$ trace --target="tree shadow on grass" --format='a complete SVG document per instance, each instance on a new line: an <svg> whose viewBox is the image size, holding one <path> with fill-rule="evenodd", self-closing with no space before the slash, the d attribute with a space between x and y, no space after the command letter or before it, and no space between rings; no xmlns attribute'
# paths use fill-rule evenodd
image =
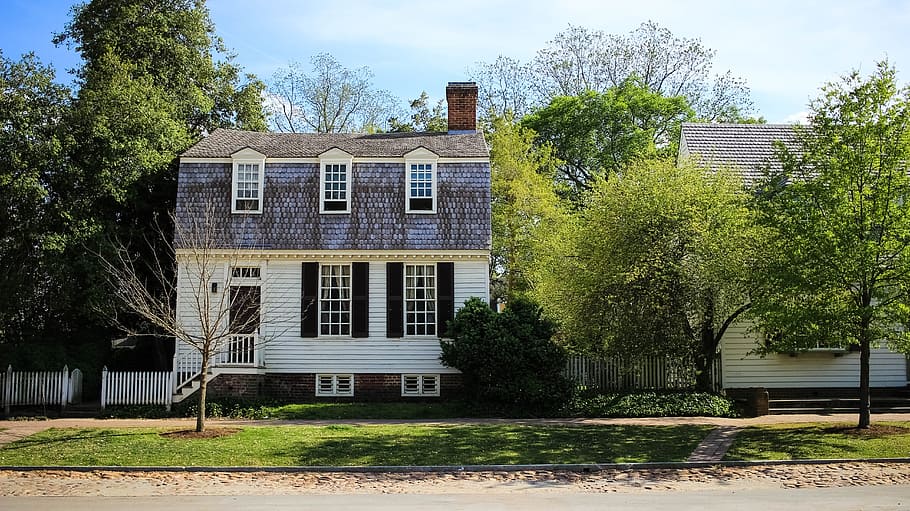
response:
<svg viewBox="0 0 910 511"><path fill-rule="evenodd" d="M727 460L787 459L850 458L860 453L858 447L843 436L844 429L818 426L806 426L795 428L761 428L757 427L747 428L738 433L731 448L723 459Z"/></svg>
<svg viewBox="0 0 910 511"><path fill-rule="evenodd" d="M100 440L121 437L134 437L156 435L158 432L145 430L127 431L120 429L116 430L100 429L70 429L52 428L4 445L0 447L0 452L40 448L44 447L51 448L55 445L71 443L75 441L90 440Z"/></svg>
<svg viewBox="0 0 910 511"><path fill-rule="evenodd" d="M298 465L320 466L331 465L359 466L368 465L405 465L545 464L667 461L685 460L709 429L701 426L544 426L497 425L493 426L423 426L385 432L357 426L330 426L313 440L294 443L286 451L274 452L274 456L290 456L296 458Z"/></svg>

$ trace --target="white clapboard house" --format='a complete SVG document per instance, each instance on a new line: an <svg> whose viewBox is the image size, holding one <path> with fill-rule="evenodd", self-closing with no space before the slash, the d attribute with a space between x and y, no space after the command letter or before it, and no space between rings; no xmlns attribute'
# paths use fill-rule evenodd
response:
<svg viewBox="0 0 910 511"><path fill-rule="evenodd" d="M762 357L751 353L755 348L761 334L749 331L748 324L740 323L731 327L721 340L722 387L728 391L759 387L777 390L777 395L785 395L788 390L825 389L855 389L859 381L859 352L840 346L822 346L801 353L776 353ZM679 154L681 160L693 156L706 168L732 168L740 171L747 186L762 177L764 168L768 166L780 168L780 163L774 159L774 144L779 142L792 147L795 141L793 125L683 123ZM873 346L870 365L871 386L881 388L906 387L910 378L907 357L882 346Z"/></svg>
<svg viewBox="0 0 910 511"><path fill-rule="evenodd" d="M440 341L453 314L471 296L488 300L491 239L491 173L488 147L476 127L476 84L456 81L446 87L449 132L365 134L267 133L217 129L180 156L176 222L187 227L207 215L214 219L220 241L217 263L203 294L193 276L194 248L177 238L178 280L177 316L188 326L200 321L198 301L229 303L225 293L245 296L244 307L230 311L235 336L221 349L207 378L211 394L308 400L321 398L384 399L445 397L459 392L461 375L439 363ZM184 398L198 388L198 353L179 342L175 350L176 400Z"/></svg>

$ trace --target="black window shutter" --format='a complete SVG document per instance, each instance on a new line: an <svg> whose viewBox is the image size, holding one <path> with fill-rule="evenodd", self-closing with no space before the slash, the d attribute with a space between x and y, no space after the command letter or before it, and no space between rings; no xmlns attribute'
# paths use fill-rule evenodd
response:
<svg viewBox="0 0 910 511"><path fill-rule="evenodd" d="M303 262L302 267L301 308L301 337L317 337L318 331L318 307L319 263L315 262Z"/></svg>
<svg viewBox="0 0 910 511"><path fill-rule="evenodd" d="M403 263L391 263L386 263L387 309L387 337L392 338L398 338L403 337Z"/></svg>
<svg viewBox="0 0 910 511"><path fill-rule="evenodd" d="M454 263L450 262L441 262L436 264L437 282L437 336L444 337L448 335L447 321L454 319Z"/></svg>
<svg viewBox="0 0 910 511"><path fill-rule="evenodd" d="M352 265L352 330L352 337L358 338L369 337L369 263L361 262L354 262Z"/></svg>

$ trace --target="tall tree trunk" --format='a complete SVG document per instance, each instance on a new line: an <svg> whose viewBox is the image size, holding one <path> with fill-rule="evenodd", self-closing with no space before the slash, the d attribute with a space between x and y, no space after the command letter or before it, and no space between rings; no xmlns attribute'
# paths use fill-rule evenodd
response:
<svg viewBox="0 0 910 511"><path fill-rule="evenodd" d="M703 312L701 328L699 334L699 348L695 356L696 384L696 390L704 392L712 392L712 376L711 371L713 367L717 347L715 342L714 327L714 317L715 313L713 300L708 299Z"/></svg>
<svg viewBox="0 0 910 511"><path fill-rule="evenodd" d="M714 332L710 327L703 327L700 334L699 350L695 355L696 385L696 390L703 392L713 392L713 376L712 372L716 355L716 348Z"/></svg>
<svg viewBox="0 0 910 511"><path fill-rule="evenodd" d="M200 380L200 384L198 406L196 421L196 432L203 432L205 428L206 400L207 384L207 377L209 362L208 349L203 350L201 367L201 371L199 376Z"/></svg>
<svg viewBox="0 0 910 511"><path fill-rule="evenodd" d="M859 400L859 419L858 428L866 429L870 427L871 421L870 377L870 356L871 352L870 345L870 341L868 337L868 327L866 327L861 334L860 343L860 377Z"/></svg>

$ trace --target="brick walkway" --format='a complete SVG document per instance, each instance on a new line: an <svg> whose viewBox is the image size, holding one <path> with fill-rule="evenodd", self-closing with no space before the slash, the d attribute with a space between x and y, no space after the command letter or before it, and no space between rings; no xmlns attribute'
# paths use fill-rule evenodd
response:
<svg viewBox="0 0 910 511"><path fill-rule="evenodd" d="M721 461L733 442L736 435L741 428L727 426L722 426L716 428L709 433L695 449L686 461L695 462Z"/></svg>

